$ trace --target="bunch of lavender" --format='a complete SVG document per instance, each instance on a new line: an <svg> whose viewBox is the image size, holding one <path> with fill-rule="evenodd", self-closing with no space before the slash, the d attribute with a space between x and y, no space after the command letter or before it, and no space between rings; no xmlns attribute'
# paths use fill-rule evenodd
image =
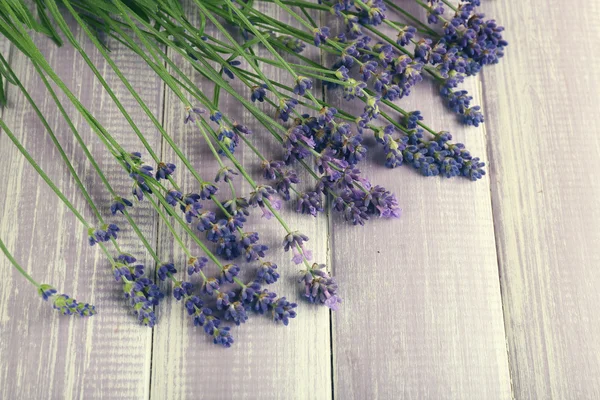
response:
<svg viewBox="0 0 600 400"><path fill-rule="evenodd" d="M313 85L311 78L319 79L331 86L343 86L346 99L359 98L365 102L365 110L359 119L342 110L330 110L355 125L356 131L345 129L340 140L362 153L366 150L362 144L362 135L366 129L370 129L377 135L372 122L381 116L396 127L395 135L384 135L388 140L379 140L386 152L386 166L393 167L400 165L405 161L427 176L442 174L448 177L460 175L476 180L484 174L482 162L465 150L463 145L446 143L437 150L440 134L446 139L452 137L444 132L436 132L423 123L419 112L408 112L393 104L393 100L409 94L412 87L422 79L422 72L426 71L439 81L441 74L426 62L440 66L434 51L426 51L424 45L429 39L420 40L412 53L399 43L409 40L405 37L396 43L370 25L366 19L365 27L376 32L388 42L369 47L370 37L360 33L360 29L349 20L346 27L347 32L331 39L325 34L331 32L328 28L313 34L318 40L313 41L325 50L341 56L335 68L329 70L297 54L312 40L310 34L288 26L253 9L242 10L252 15L250 20L231 3L226 13L218 7L210 10L224 18L233 14L238 19L229 17L230 22L240 25L247 36L253 34L273 53L275 60L256 57L253 52L241 55L257 72L253 73L242 69L238 60L229 61L218 55L210 43L218 43L220 53L229 44L232 53L244 51L235 42L225 43L207 35L196 39L190 34L178 34L182 28L193 30L184 20L181 25L174 25L172 21L160 20L174 39L162 41L182 53L195 65L202 64L202 59L212 59L226 65L224 69L228 78L239 78L249 86L251 100L271 104L284 123L293 115L297 104L312 105L289 97L284 91L300 95L313 102L315 111L319 111L323 103L314 99L309 90ZM269 80L251 63L258 61L269 63L290 72L296 84L293 88ZM453 96L451 103L459 108L464 121L476 125L483 120L478 106L468 107L468 95L463 92L459 99L454 92L445 90L446 95ZM298 57L309 65L291 64L285 61L274 51L275 47ZM425 132L432 136L418 147L401 145L412 136L425 136ZM462 79L458 62L450 63L447 58L445 63L450 69L444 75L451 74L454 80ZM284 4L276 2L309 28L310 24ZM350 78L349 67L358 65L359 79ZM380 110L380 103L390 107L398 116ZM197 4L200 12L206 12L208 18L210 5ZM276 38L266 37L267 33L273 31L286 33ZM337 150L331 141L323 140L327 149ZM497 28L490 35L491 44L502 28ZM226 32L217 20L212 20L222 33ZM294 2L297 6L316 7L303 2ZM506 43L498 38L498 48L502 48ZM292 42L297 44L303 41L302 46L290 47ZM271 100L267 97L270 91L276 99ZM284 190L287 190L287 179L283 179ZM478 62L483 64L490 61L479 58ZM299 155L304 158L306 150L300 150ZM451 149L462 149L458 155ZM297 69L308 69L299 73L295 73ZM204 65L196 69L202 73ZM289 148L285 160L289 162ZM318 199L313 196L313 202L318 204ZM153 32L157 38L161 32ZM417 43L412 35L411 42ZM352 151L351 158L357 154ZM252 112L251 106L245 106ZM356 156L360 160L362 154Z"/></svg>
<svg viewBox="0 0 600 400"><path fill-rule="evenodd" d="M240 268L232 264L223 266L212 252L202 244L185 224L190 223L200 231L206 231L210 241L236 245L221 253L227 258L234 258L244 250L246 259L262 259L267 247L257 243L259 234L240 231L240 241L229 240L242 228L249 202L242 208L243 199L236 199L231 204L219 205L228 218L224 220L217 220L212 212L198 212L202 207L199 200L209 199L218 202L214 197L217 187L203 180L199 194L183 194L176 189L167 190L160 184L160 180L170 179L176 167L169 163L158 163L157 172L152 174L153 168L143 164L139 153L126 153L108 132L93 120L90 113L79 103L35 51L32 42L25 37L26 44L32 47L31 53L26 53L38 67L47 71L76 107L93 126L111 152L130 175L134 183L132 194L139 201L154 194L163 207L172 207L168 214L175 215L176 206L184 213L186 222L180 217L175 217L177 222L184 225L207 256L219 266L221 273L217 278L207 278L202 269L206 262L205 258L192 257L188 249L183 248L189 256L188 274L199 273L203 280L202 293L216 299L216 309L222 313L225 319L230 319L239 324L247 319L246 310L253 310L260 314L269 313L276 322L280 321L287 325L290 319L295 317L295 304L260 286L275 282L279 276L274 263L262 261L255 280L247 284L236 279ZM122 212L158 263L157 275L162 280L169 278L175 282L174 297L183 299L187 310L194 318L194 324L203 326L206 333L213 336L215 343L229 347L233 341L228 327L223 326L211 307L203 306L198 296L193 295L192 286L187 282L176 281L172 276L177 272L173 263L161 263L127 213L127 207L133 206L133 202L123 197L115 196L115 203L110 206L113 213ZM135 264L135 258L128 254L121 253L115 260L111 260L114 275L117 280L123 280L135 311L147 325L154 326L155 316L148 314L146 308L156 306L162 295L150 280L142 277L143 267ZM88 229L91 245L99 244L106 253L104 243L115 240L119 228L112 224L99 229L91 228L75 208L37 165L7 127L1 124L5 131L18 148L55 192ZM52 95L77 139L109 190L114 193L65 113L60 101ZM81 182L38 108L31 103L47 129L77 182ZM242 288L239 293L220 291L220 284L236 282ZM155 202L150 201L171 230L178 243L182 242L170 225L164 212ZM233 172L225 167L215 179L230 182ZM10 71L14 82L19 82L6 62L5 67ZM51 93L55 93L42 75L42 79ZM30 97L22 86L17 83L30 102ZM85 197L89 200L89 193L80 185ZM196 119L188 115L185 120ZM184 163L189 166L189 162L184 157ZM194 114L200 111L191 109ZM92 202L91 207L97 211Z"/></svg>
<svg viewBox="0 0 600 400"><path fill-rule="evenodd" d="M425 125L419 112L402 110L394 101L410 94L425 73L441 85L441 93L466 124L477 126L484 119L466 92L454 89L466 76L476 74L483 65L496 63L503 53L502 29L476 12L475 0L454 6L447 2L417 2L428 11L430 27L390 1L315 2L270 0L299 22L300 28L291 27L258 11L249 3L226 0L193 0L194 13L200 13L202 24L195 27L176 3L165 0L154 2L113 0L108 8L90 0L63 1L68 13L76 20L196 181L198 190L184 191L173 178L177 165L160 159L69 29L54 0L36 2L39 21L33 18L25 4L0 4L0 29L32 62L70 128L74 137L115 202L109 206L112 214L122 214L155 261L156 278L173 282L172 296L181 301L196 326L201 326L214 342L227 348L234 342L225 320L239 325L248 319L249 313L264 314L287 325L298 306L265 288L279 279L279 268L266 259L268 247L260 242L258 233L246 228L247 216L256 208L284 229L283 249L292 253L292 262L304 265L300 280L306 300L337 310L341 302L336 283L322 264L313 263L307 236L289 227L279 212L281 200L296 200L296 211L314 216L325 210L325 200L349 222L362 225L371 217L397 218L400 212L395 194L363 177L358 167L365 154L364 135L371 132L386 152L385 164L391 168L407 163L426 176L464 176L474 181L485 175L484 164L460 143L452 143L450 133L434 130ZM3 123L2 127L32 165L88 230L88 243L99 246L110 263L113 277L123 284L125 294L140 322L151 327L157 322L154 310L164 295L132 255L121 250L116 240L120 227L105 222L46 121L4 59L0 72L8 81L19 86L47 130L98 221L98 227L89 224L41 170ZM207 179L200 174L155 117L113 61L97 34L100 29L127 46L152 68L181 101L184 122L200 134L221 167L215 179ZM75 47L123 114L157 168L146 163L140 152L126 150L71 93L42 56L25 29L42 32L61 45L64 38ZM63 92L132 180L131 197L117 194L87 148L46 77ZM147 199L188 258L182 268L177 261L163 261L151 247L127 209ZM237 99L281 146L281 157L268 158L254 146L252 131L221 112L219 102L222 91ZM342 89L346 99L365 102L364 112L358 117L343 109L335 109L313 94L316 79L332 90ZM262 166L262 177L272 182L270 186L258 184L234 155L238 146L248 146ZM218 87L212 100L178 66L171 54L176 54ZM333 12L344 24L337 36L331 28L317 26L308 11ZM331 66L323 65L301 55L306 46L315 46L337 58ZM292 86L268 78L258 63L275 66L291 76ZM239 279L241 266L232 262L240 258L259 264L254 279L244 282ZM386 5L407 17L417 28L386 18ZM253 188L247 196L238 196L232 182L240 177ZM313 189L301 191L298 169L308 170ZM179 224L198 249L189 249L173 226ZM239 29L247 42L240 45L222 21ZM382 23L399 31L395 41L377 29ZM236 78L248 87L248 96L238 93L229 82ZM205 273L209 261L221 272L212 278ZM221 202L214 195L224 186L229 199ZM270 57L257 57L257 46L266 48ZM283 59L282 53L298 58L298 64ZM211 37L207 24L223 38ZM273 112L266 112L255 103L263 103ZM455 16L445 16L444 3ZM186 279L177 278L183 268ZM308 110L301 114L298 105Z"/></svg>

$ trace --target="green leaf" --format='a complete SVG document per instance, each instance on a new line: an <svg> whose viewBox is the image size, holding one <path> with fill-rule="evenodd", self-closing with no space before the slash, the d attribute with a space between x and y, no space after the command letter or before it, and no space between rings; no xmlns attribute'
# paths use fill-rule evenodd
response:
<svg viewBox="0 0 600 400"><path fill-rule="evenodd" d="M0 106L2 107L6 106L7 102L6 99L4 83L3 75L0 74Z"/></svg>
<svg viewBox="0 0 600 400"><path fill-rule="evenodd" d="M37 13L40 20L41 25L47 29L50 34L49 36L58 46L62 46L63 42L60 36L54 27L51 21L46 13L46 8L42 0L35 0L37 8Z"/></svg>

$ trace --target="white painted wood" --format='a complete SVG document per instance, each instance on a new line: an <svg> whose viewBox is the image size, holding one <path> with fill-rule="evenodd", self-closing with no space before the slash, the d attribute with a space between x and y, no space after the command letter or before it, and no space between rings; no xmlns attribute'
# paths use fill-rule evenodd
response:
<svg viewBox="0 0 600 400"><path fill-rule="evenodd" d="M329 314L301 301L289 256L279 249L283 234L274 223L254 219L249 225L260 232L284 275L274 290L300 302L299 316L286 329L258 316L233 331L237 341L231 350L216 348L185 314L182 305L169 298L159 309L159 326L153 331L135 325L101 254L84 243L85 232L0 132L0 235L28 271L79 299L94 302L101 313L89 320L59 317L33 293L27 282L0 257L0 398L173 398L276 398L280 399L331 398L346 399L447 398L511 398L511 386L515 398L597 398L600 394L600 344L597 333L600 321L594 308L598 301L600 230L598 226L600 191L593 167L600 153L600 143L594 118L600 85L594 66L600 9L593 1L547 8L502 0L483 6L506 27L510 45L500 65L485 69L483 86L487 123L480 129L457 127L432 88L425 84L400 104L407 109L420 109L434 128L449 130L473 152L491 163L484 181L425 179L406 167L390 171L379 164L377 150L361 168L368 177L396 192L404 211L400 221L372 221L364 228L349 227L337 215L331 219L331 244L327 240L327 224L323 218L315 220L285 210L286 219L309 235L316 258L325 262L328 248L345 303L333 317L333 345L330 341ZM70 87L132 151L141 149L123 118L72 48L57 49L49 40L38 40L44 51ZM43 129L15 87L9 87L9 104L2 116L52 178L91 220L91 215ZM70 134L34 72L15 51L11 61L49 119L103 211L108 214L109 199L78 148L68 138ZM218 167L196 132L182 123L183 109L171 94L167 95L164 124L202 173L212 179ZM162 111L162 85L136 56L112 42L112 53L157 116ZM156 218L144 205L135 211L146 235L158 241L161 256L175 260L180 268L185 260L162 224L156 238ZM130 183L76 112L70 113L116 187L126 194ZM155 147L160 138L114 75L87 41L85 46ZM226 99L222 108L254 128L258 146L270 155L279 150L235 100ZM127 230L120 243L140 255L145 253ZM254 156L241 148L238 154L249 168L258 169ZM193 182L178 163L177 179L193 191ZM481 102L481 82L471 79L466 87ZM165 161L177 161L172 153L164 149ZM333 348L334 377L331 381L331 344ZM247 194L247 184L237 188ZM346 107L338 98L330 100Z"/></svg>
<svg viewBox="0 0 600 400"><path fill-rule="evenodd" d="M335 399L507 399L511 397L490 197L489 178L474 183L462 178L425 178L406 165L393 170L385 168L383 151L374 148L359 169L375 184L379 184L396 193L403 211L401 220L371 220L363 227L347 226L339 214L332 217L332 261L344 301L342 310L334 314ZM398 104L407 110L422 110L426 123L437 130L450 130L456 141L465 143L472 153L486 160L486 134L483 128L466 128L457 124L453 115L445 109L435 87L426 81ZM471 78L465 86L480 103L480 83ZM328 98L334 105L348 109L348 103L337 93ZM354 109L358 116L362 109L358 104Z"/></svg>
<svg viewBox="0 0 600 400"><path fill-rule="evenodd" d="M91 399L137 399L149 397L149 386L152 330L138 325L122 294L122 289L112 276L109 264L97 248L90 248L86 241L87 234L71 213L66 209L5 136L0 134L0 235L24 267L41 282L47 282L82 301L89 301L97 306L99 314L88 320L60 316L38 297L34 289L15 271L3 256L0 260L0 399L70 398ZM49 40L40 37L37 42L51 64L72 90L112 133L133 151L139 148L124 119L82 60L70 46L59 49ZM95 220L41 124L16 86L9 87L9 104L2 117L42 167L91 222ZM13 50L12 65L44 113L100 209L108 217L111 199L73 139L70 131L34 70L21 54ZM109 42L113 55L153 110L158 113L162 108L161 87L157 78L141 73L147 69L132 54L117 43ZM73 107L66 107L96 158L116 189L125 196L130 192L130 181ZM141 118L134 101L79 30L76 36L84 42L86 50L153 144L159 145L148 120ZM123 249L139 256L140 261L151 262L133 232L121 223L123 231L119 241ZM133 212L146 235L154 242L156 229L154 216L144 204Z"/></svg>
<svg viewBox="0 0 600 400"><path fill-rule="evenodd" d="M490 112L487 126L492 164L491 183L511 374L515 398L591 399L600 397L600 317L598 313L600 277L600 184L595 167L600 159L600 130L598 126L598 103L600 99L600 76L594 66L600 60L596 48L600 33L597 21L600 16L600 5L596 2L554 2L551 6L541 7L525 2L492 1L486 8L487 12L507 27L506 35L510 45L501 64L484 73L486 107Z"/></svg>
<svg viewBox="0 0 600 400"><path fill-rule="evenodd" d="M328 310L311 305L302 300L301 289L297 282L299 267L293 264L289 253L284 253L281 245L285 233L275 220L267 221L258 217L260 210L253 216L245 226L248 230L259 232L262 242L269 246L269 259L278 264L282 278L270 289L298 303L298 317L290 322L290 326L277 325L265 316L253 315L247 323L232 330L236 341L232 348L225 350L214 345L201 328L196 328L182 305L170 297L160 311L161 324L155 329L154 340L151 396L155 399L201 398L206 399L329 399L331 395L330 331ZM199 132L189 125L183 125L183 105L170 91L166 96L164 125L194 163L194 167L208 180L212 180L219 168ZM295 205L287 204L283 212L284 217L292 229L299 229L311 238L309 245L316 259L325 262L327 258L327 222L325 218L314 219L296 214L291 208ZM255 131L251 139L268 157L281 158L281 149L270 136L238 102L230 96L223 94L221 104L223 112L249 126ZM185 269L186 257L173 241L165 226L161 223L159 249L162 257L172 257L181 271ZM254 177L259 175L260 162L250 150L241 145L235 154ZM197 185L188 174L182 175L184 169L181 165L175 177L187 191L197 190ZM252 279L257 264L242 263L246 279ZM250 193L249 185L240 183L243 179L238 176L236 184L238 192L246 196ZM286 75L265 67L267 74L276 79L286 79ZM198 85L211 94L210 82L198 78ZM177 161L165 142L165 161ZM276 18L287 18L281 10L270 7ZM249 91L238 82L234 86L249 97ZM227 187L221 186L220 198L227 199ZM196 251L200 250L187 239L188 246ZM217 267L212 265L209 271L216 273ZM191 73L191 67L185 67L184 71ZM303 173L302 180L308 180Z"/></svg>

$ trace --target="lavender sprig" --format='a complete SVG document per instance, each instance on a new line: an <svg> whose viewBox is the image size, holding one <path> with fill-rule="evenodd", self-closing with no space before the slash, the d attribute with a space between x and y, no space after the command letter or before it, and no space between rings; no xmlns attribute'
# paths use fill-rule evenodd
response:
<svg viewBox="0 0 600 400"><path fill-rule="evenodd" d="M20 265L5 246L4 242L0 238L0 248L14 268L20 273L36 288L38 293L43 300L51 303L54 309L64 315L78 315L82 317L87 317L95 315L97 312L95 306L85 303L79 303L74 299L65 294L59 294L55 288L48 284L38 284Z"/></svg>

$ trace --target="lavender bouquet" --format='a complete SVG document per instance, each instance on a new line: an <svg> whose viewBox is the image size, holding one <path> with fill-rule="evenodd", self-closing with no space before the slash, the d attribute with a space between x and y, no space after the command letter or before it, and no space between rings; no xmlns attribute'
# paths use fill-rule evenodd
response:
<svg viewBox="0 0 600 400"><path fill-rule="evenodd" d="M342 302L337 293L337 284L324 265L313 259L306 236L287 223L281 211L282 203L292 202L294 211L314 217L327 211L337 212L352 225L364 225L371 217L398 218L401 210L394 194L366 178L359 169L368 147L363 138L372 135L384 154L380 161L391 169L406 164L424 176L464 177L475 182L485 174L484 163L462 144L453 142L450 132L435 130L425 123L419 111L404 110L399 103L426 78L438 84L442 101L464 124L477 126L485 121L479 106L471 104L473 98L459 87L466 77L478 74L485 65L498 63L506 46L501 27L478 12L479 0L453 3L447 0L413 1L427 16L426 22L392 0L320 0L192 0L183 4L175 0L62 0L35 0L32 10L20 0L11 0L0 3L0 32L29 59L71 131L73 139L113 200L108 206L96 204L51 127L4 56L0 55L0 78L18 88L44 126L95 218L91 222L57 187L0 118L0 128L86 229L89 245L99 248L139 322L152 328L157 322L155 310L166 295L156 281L171 281L170 295L181 302L190 318L217 344L228 348L233 342L229 324L244 324L251 314L260 314L287 325L299 306L268 289L285 270L269 260L268 248L249 225L248 216L257 210L281 231L283 249L291 254L291 265L302 266L298 279L305 300L337 311ZM203 176L122 73L105 43L106 36L121 42L147 64L180 102L182 118L191 133L197 133L220 167L216 176ZM73 94L43 56L32 35L45 34L58 45L73 45L122 114L142 147L127 149ZM80 28L131 94L178 160L164 160L132 119L72 31L73 24ZM166 260L155 251L129 210L142 200L149 203L186 256L186 260ZM131 193L117 193L69 116L69 106L79 113L131 181ZM16 268L63 314L94 315L95 307L75 301L27 275L0 240L0 248ZM256 120L253 127L240 124L222 111L220 105L225 97L235 100ZM238 147L247 147L262 170L259 175L245 168L235 154ZM124 224L138 236L140 248L123 249L117 240ZM279 155L264 154L256 144L256 137L269 138L280 148ZM289 25L260 10L275 5L296 23ZM135 259L143 245L155 262L147 268ZM180 169L194 176L194 185L185 188L176 180ZM324 99L338 96L347 101L348 107L334 107ZM194 84L198 75L214 83L210 91ZM241 194L237 183L244 181L252 190ZM253 279L242 279L242 269L251 269ZM361 104L362 113L353 112L352 103ZM0 101L5 101L4 85L0 85ZM193 248L187 245L183 234L193 240ZM322 58L310 57L317 49ZM316 21L329 20L329 27ZM67 105L55 88L67 98Z"/></svg>

